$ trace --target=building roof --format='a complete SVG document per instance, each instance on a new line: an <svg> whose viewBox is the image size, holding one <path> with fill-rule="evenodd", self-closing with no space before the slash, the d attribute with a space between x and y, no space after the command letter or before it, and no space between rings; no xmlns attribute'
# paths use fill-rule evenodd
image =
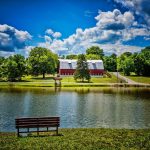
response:
<svg viewBox="0 0 150 150"><path fill-rule="evenodd" d="M59 59L60 65L60 69L76 69L77 64L77 60L73 59L72 60L68 59ZM89 69L96 69L94 70L99 69L104 69L103 62L102 60L87 60L88 65Z"/></svg>

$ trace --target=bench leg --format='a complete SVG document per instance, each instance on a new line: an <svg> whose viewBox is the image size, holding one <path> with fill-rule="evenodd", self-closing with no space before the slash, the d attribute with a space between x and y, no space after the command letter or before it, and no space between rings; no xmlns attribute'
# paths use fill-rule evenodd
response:
<svg viewBox="0 0 150 150"><path fill-rule="evenodd" d="M37 128L37 136L39 136L39 128Z"/></svg>
<svg viewBox="0 0 150 150"><path fill-rule="evenodd" d="M17 137L21 136L20 135L19 132L19 128L17 128Z"/></svg>
<svg viewBox="0 0 150 150"><path fill-rule="evenodd" d="M58 135L58 125L56 128L56 135Z"/></svg>

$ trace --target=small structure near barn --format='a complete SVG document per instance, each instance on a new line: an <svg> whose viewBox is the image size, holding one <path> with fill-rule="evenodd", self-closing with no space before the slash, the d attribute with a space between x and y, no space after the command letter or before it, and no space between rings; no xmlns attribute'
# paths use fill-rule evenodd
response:
<svg viewBox="0 0 150 150"><path fill-rule="evenodd" d="M59 75L60 75L63 76L61 75L69 76L73 75L76 69L77 65L77 60L63 59L59 59L60 64L59 65ZM102 76L104 74L104 70L103 61L101 60L87 60L88 66L90 71L90 75L93 76Z"/></svg>
<svg viewBox="0 0 150 150"><path fill-rule="evenodd" d="M61 87L61 82L62 78L58 76L56 77L53 78L53 79L55 82L55 87Z"/></svg>

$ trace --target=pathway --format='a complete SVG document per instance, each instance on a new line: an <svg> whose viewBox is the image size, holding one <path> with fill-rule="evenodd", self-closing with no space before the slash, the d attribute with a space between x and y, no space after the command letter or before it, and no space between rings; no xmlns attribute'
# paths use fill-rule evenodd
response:
<svg viewBox="0 0 150 150"><path fill-rule="evenodd" d="M139 83L132 80L126 77L121 75L118 71L118 74L117 72L113 72L113 73L117 78L117 75L119 79L123 80L128 83L131 84L139 84Z"/></svg>

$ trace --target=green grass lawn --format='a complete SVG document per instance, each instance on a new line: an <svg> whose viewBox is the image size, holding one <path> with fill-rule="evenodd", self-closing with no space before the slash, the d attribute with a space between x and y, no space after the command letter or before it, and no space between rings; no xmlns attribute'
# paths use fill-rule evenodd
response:
<svg viewBox="0 0 150 150"><path fill-rule="evenodd" d="M26 76L22 78L23 81L28 82L50 82L50 81L52 82L53 81L53 77L55 76L50 75L46 75L46 77L44 80L41 75L37 77L30 76ZM105 78L101 77L91 77L91 79L90 83L115 83L117 82L117 78L113 75L111 73L112 77L113 78L103 77ZM64 82L68 82L75 83L77 82L74 80L73 76L63 76L62 83ZM82 83L83 82L79 82L79 81L76 83ZM87 81L84 82L87 83Z"/></svg>
<svg viewBox="0 0 150 150"><path fill-rule="evenodd" d="M12 86L10 85L17 86L27 86L42 87L40 86L45 87L50 87L54 86L54 82L53 77L55 76L50 75L46 75L46 78L44 79L43 80L42 75L40 75L36 77L30 75L28 76L22 77L22 81L20 82L7 82L4 80L3 79L0 83L1 86L9 85ZM68 77L69 76L62 77L62 86L91 86L98 86L98 84L112 83L116 83L117 82L117 78L113 75L112 74L112 78L104 77L91 77L91 80L89 84L87 81L83 82L78 82L80 81L76 82L73 77L74 76Z"/></svg>
<svg viewBox="0 0 150 150"><path fill-rule="evenodd" d="M133 73L132 72L130 76L125 76L128 78L136 82L143 83L145 83L150 84L150 77L138 76ZM121 73L119 74L123 75L125 74Z"/></svg>
<svg viewBox="0 0 150 150"><path fill-rule="evenodd" d="M0 133L0 149L3 150L19 150L23 149L30 150L39 150L43 149L52 150L96 150L100 149L111 150L149 150L150 148L150 129L140 130L117 129L94 129L96 128L90 129L62 129L58 132L62 135L60 136L49 136L43 135L38 137L34 136L17 138L15 134L16 133Z"/></svg>
<svg viewBox="0 0 150 150"><path fill-rule="evenodd" d="M116 75L115 77L111 72L112 78L106 77L97 77L91 76L90 84L91 83L116 83L117 81ZM74 80L73 76L71 77L67 76L69 77L65 76L67 77L63 77L62 83L65 82L80 83L83 83L79 81L77 82ZM84 82L87 83L87 81Z"/></svg>
<svg viewBox="0 0 150 150"><path fill-rule="evenodd" d="M146 77L140 76L130 75L132 76L126 76L132 80L134 80L136 82L145 83L150 84L150 77Z"/></svg>

